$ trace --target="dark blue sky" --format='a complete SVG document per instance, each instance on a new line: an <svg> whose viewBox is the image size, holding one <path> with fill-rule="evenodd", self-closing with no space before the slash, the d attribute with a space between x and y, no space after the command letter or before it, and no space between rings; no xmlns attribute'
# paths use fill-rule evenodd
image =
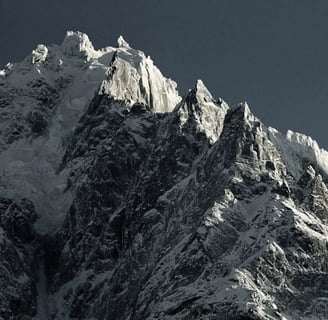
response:
<svg viewBox="0 0 328 320"><path fill-rule="evenodd" d="M328 148L327 123L328 113L328 94L327 90L328 78L328 1L324 0L183 0L59 0L55 1L29 0L0 0L0 66L5 65L9 61L20 61L39 43L61 43L66 30L79 30L88 34L96 47L115 45L118 35L122 34L132 46L142 50L151 57L164 74L178 82L180 94L184 94L188 88L192 87L196 79L201 78L215 97L221 96L231 104L246 100L255 114L266 124L283 131L290 129L312 136L323 147Z"/></svg>

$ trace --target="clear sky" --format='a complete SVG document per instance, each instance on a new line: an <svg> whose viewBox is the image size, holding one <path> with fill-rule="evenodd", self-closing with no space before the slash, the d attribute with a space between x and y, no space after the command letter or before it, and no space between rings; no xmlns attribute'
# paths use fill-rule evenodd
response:
<svg viewBox="0 0 328 320"><path fill-rule="evenodd" d="M230 105L246 100L255 114L266 124L274 127L283 132L289 129L310 135L323 147L328 149L327 121L328 117L328 40L328 0L142 0L0 0L0 66L4 66L8 61L20 61L39 43L61 43L67 30L77 30L87 33L96 47L115 45L118 35L122 34L132 47L142 50L151 57L164 74L178 82L180 94L184 95L188 88L193 87L195 80L201 78L215 97L222 96Z"/></svg>

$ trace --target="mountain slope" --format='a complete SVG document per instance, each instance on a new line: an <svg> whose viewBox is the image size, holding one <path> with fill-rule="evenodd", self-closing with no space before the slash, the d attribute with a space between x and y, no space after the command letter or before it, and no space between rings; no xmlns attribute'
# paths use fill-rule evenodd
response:
<svg viewBox="0 0 328 320"><path fill-rule="evenodd" d="M40 46L21 63L10 65L0 73L1 168L0 191L2 207L0 219L4 244L20 253L13 257L1 252L0 266L14 270L0 279L6 288L16 276L26 279L10 285L17 298L13 303L8 292L2 295L0 317L21 319L327 319L328 232L327 155L311 138L290 131L285 135L265 126L251 112L247 104L242 103L230 108L221 98L214 99L201 80L181 99L172 80L165 78L145 54L132 48L121 36L118 40L118 47L95 50L87 36L81 33L68 32L62 45ZM17 214L10 214L11 203L15 204Z"/></svg>

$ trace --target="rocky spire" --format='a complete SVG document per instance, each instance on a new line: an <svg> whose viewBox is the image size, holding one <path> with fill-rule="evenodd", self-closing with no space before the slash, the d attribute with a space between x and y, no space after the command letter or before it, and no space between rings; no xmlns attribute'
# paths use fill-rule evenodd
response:
<svg viewBox="0 0 328 320"><path fill-rule="evenodd" d="M102 82L100 89L100 94L107 94L118 100L123 101L131 106L136 103L147 104L152 111L162 113L172 111L180 100L176 83L170 79L164 77L160 71L153 63L150 57L146 57L144 53L138 50L132 49L121 35L118 39L118 47L112 59L110 68L107 74L107 79Z"/></svg>
<svg viewBox="0 0 328 320"><path fill-rule="evenodd" d="M73 56L87 58L87 59L91 58L95 56L97 52L94 48L92 43L87 35L81 32L67 31L66 35L61 46L62 51L65 55L69 56Z"/></svg>
<svg viewBox="0 0 328 320"><path fill-rule="evenodd" d="M130 46L127 41L126 42L122 35L120 35L117 40L117 44L118 48L130 48Z"/></svg>

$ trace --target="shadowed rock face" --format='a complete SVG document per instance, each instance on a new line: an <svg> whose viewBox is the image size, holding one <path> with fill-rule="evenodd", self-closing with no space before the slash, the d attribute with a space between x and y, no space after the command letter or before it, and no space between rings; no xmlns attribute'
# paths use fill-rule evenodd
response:
<svg viewBox="0 0 328 320"><path fill-rule="evenodd" d="M33 204L25 198L19 203L13 200L4 198L0 198L0 264L1 268L0 277L1 290L0 295L0 319L31 319L36 312L37 307L36 296L37 298L36 285L34 257L36 257L40 242L38 236L33 229L33 223L36 217Z"/></svg>
<svg viewBox="0 0 328 320"><path fill-rule="evenodd" d="M173 82L165 78L144 54L131 48L123 38L118 38L119 47L96 51L85 34L68 32L62 47L39 46L27 60L6 73L0 84L1 119L5 124L1 133L0 163L3 168L0 185L0 283L3 289L0 293L0 319L116 319L120 320L171 319L326 319L328 315L326 294L328 281L327 226L328 209L326 154L310 138L289 132L286 137L271 128L267 128L251 112L246 102L231 108L221 99L214 99L201 81L180 101ZM12 87L18 80L27 102L40 101L20 113L17 87ZM93 87L94 94L91 100L85 97ZM41 72L37 77L32 68ZM15 121L8 119L11 112Z"/></svg>

